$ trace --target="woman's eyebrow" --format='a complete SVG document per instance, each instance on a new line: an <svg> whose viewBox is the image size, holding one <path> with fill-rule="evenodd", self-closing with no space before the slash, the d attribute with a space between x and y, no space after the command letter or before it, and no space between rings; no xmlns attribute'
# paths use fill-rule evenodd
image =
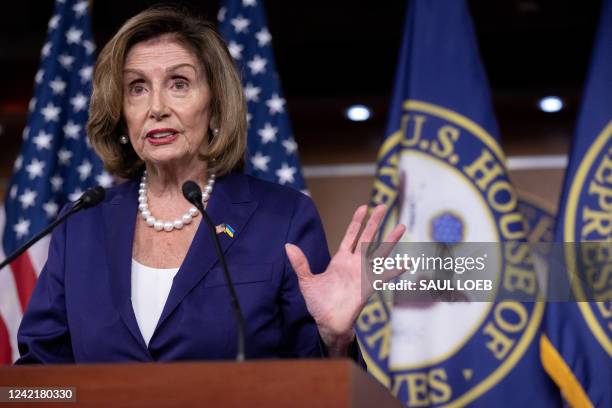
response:
<svg viewBox="0 0 612 408"><path fill-rule="evenodd" d="M196 67L191 64L187 63L181 63L169 67L164 70L167 72L172 72L184 67L187 67L192 69L197 76L198 72L198 71ZM140 76L146 76L144 72L138 69L132 68L125 68L123 71L124 75L130 74L134 74Z"/></svg>
<svg viewBox="0 0 612 408"><path fill-rule="evenodd" d="M191 64L187 63L183 63L175 65L166 68L166 72L169 72L174 71L180 68L187 67L188 67L192 68L195 73L197 74L198 71L197 71L196 67Z"/></svg>
<svg viewBox="0 0 612 408"><path fill-rule="evenodd" d="M130 74L143 75L145 74L141 71L137 69L129 68L125 68L123 71L124 74Z"/></svg>

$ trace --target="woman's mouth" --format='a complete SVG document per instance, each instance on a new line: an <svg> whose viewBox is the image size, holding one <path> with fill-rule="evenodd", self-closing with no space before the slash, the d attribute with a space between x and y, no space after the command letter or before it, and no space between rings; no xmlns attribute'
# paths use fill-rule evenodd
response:
<svg viewBox="0 0 612 408"><path fill-rule="evenodd" d="M174 129L155 129L150 131L146 134L146 138L150 144L155 146L172 143L177 137L178 131Z"/></svg>

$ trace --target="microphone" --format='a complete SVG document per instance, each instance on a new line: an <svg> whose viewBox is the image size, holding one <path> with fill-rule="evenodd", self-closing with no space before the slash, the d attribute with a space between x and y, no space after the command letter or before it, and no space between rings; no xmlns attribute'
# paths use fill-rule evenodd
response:
<svg viewBox="0 0 612 408"><path fill-rule="evenodd" d="M100 186L96 186L85 191L78 200L74 202L72 207L60 217L58 218L10 255L0 264L0 270L9 264L34 244L73 214L83 209L87 209L95 206L104 200L106 192L104 188Z"/></svg>
<svg viewBox="0 0 612 408"><path fill-rule="evenodd" d="M89 189L84 192L75 204L75 206L79 205L80 208L87 209L93 207L97 205L104 200L106 192L104 188L100 186L96 186Z"/></svg>
<svg viewBox="0 0 612 408"><path fill-rule="evenodd" d="M217 235L215 226L204 209L202 198L202 193L200 187L193 181L189 180L183 184L182 191L185 198L197 208L201 213L215 244L217 255L221 264L226 282L230 292L231 302L237 325L237 348L236 361L245 361L245 324L235 288L231 280L226 261Z"/></svg>

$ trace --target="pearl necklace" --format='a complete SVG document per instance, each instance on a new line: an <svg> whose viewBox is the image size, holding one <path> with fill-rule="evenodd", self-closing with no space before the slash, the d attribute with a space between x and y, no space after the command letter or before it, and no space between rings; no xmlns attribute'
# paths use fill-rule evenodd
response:
<svg viewBox="0 0 612 408"><path fill-rule="evenodd" d="M158 232L163 230L169 232L175 229L179 230L183 228L184 225L191 223L192 219L200 213L196 207L192 207L179 218L173 221L167 221L157 220L151 213L148 207L147 194L147 186L146 169L142 176L139 188L139 195L138 200L139 204L138 208L142 217L146 222L148 226L152 227ZM212 192L215 181L216 175L212 172L207 180L207 184L202 194L202 202L205 204L209 199Z"/></svg>

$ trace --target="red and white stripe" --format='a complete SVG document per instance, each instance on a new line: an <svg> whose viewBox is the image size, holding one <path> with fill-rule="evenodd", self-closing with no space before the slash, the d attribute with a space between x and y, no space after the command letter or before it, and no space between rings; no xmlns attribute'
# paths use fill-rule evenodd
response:
<svg viewBox="0 0 612 408"><path fill-rule="evenodd" d="M17 330L39 274L46 261L50 237L45 237L10 265L0 271L0 364L12 364L19 356L17 346ZM0 232L4 231L5 225L5 214L4 207L0 205ZM6 255L0 244L0 259L4 259Z"/></svg>

